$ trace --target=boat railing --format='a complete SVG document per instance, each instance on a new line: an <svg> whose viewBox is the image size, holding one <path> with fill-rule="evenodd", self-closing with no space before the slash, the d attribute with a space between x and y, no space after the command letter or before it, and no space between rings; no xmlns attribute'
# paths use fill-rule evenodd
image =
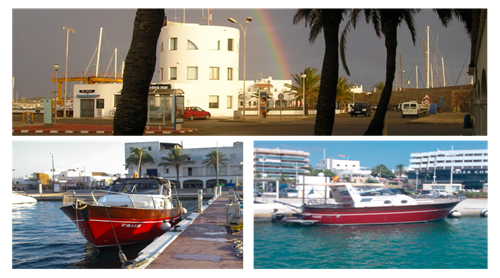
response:
<svg viewBox="0 0 500 278"><path fill-rule="evenodd" d="M71 204L75 204L77 203L76 192L73 190L71 190L64 193L63 192L62 206L66 206Z"/></svg>

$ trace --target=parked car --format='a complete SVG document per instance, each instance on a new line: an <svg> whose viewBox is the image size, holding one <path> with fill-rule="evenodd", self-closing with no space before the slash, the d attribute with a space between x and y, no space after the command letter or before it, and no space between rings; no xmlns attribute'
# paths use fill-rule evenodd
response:
<svg viewBox="0 0 500 278"><path fill-rule="evenodd" d="M359 115L370 116L371 114L371 110L369 104L364 102L359 102L361 103L355 103L350 113L351 117Z"/></svg>
<svg viewBox="0 0 500 278"><path fill-rule="evenodd" d="M207 120L211 118L211 116L210 112L206 111L199 107L186 107L184 113L184 118L192 120L197 119L207 119Z"/></svg>
<svg viewBox="0 0 500 278"><path fill-rule="evenodd" d="M424 197L437 197L439 196L439 192L436 190L422 190L421 192L421 196Z"/></svg>
<svg viewBox="0 0 500 278"><path fill-rule="evenodd" d="M254 197L260 197L261 195L261 191L257 189L254 189Z"/></svg>
<svg viewBox="0 0 500 278"><path fill-rule="evenodd" d="M409 195L419 195L420 193L420 192L414 189L409 188L405 188L404 189L403 188L404 194Z"/></svg>
<svg viewBox="0 0 500 278"><path fill-rule="evenodd" d="M298 198L298 193L297 189L293 188L281 188L279 192L279 197L296 198Z"/></svg>
<svg viewBox="0 0 500 278"><path fill-rule="evenodd" d="M446 191L443 189L438 189L437 191L439 195L439 197L448 197L453 195L451 193Z"/></svg>

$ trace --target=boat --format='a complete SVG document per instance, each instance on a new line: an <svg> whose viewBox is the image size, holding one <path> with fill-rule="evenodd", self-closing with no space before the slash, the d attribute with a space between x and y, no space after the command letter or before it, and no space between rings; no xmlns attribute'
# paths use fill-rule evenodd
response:
<svg viewBox="0 0 500 278"><path fill-rule="evenodd" d="M28 204L37 203L37 201L35 198L28 196L26 196L24 191L13 191L12 194L12 205L24 204Z"/></svg>
<svg viewBox="0 0 500 278"><path fill-rule="evenodd" d="M95 190L91 192L92 201L87 201L77 198L75 191L69 191L64 194L61 209L71 221L75 224L82 235L91 244L96 247L118 246L153 240L175 226L186 212L178 198L172 198L172 187L176 188L170 181L158 178L128 178L124 179L118 179L110 186L109 191ZM99 191L103 196L96 200Z"/></svg>
<svg viewBox="0 0 500 278"><path fill-rule="evenodd" d="M301 209L300 217L295 219L284 218L282 221L292 223L323 225L362 225L385 224L412 223L433 221L445 218L462 199L457 197L456 199L448 198L423 199L415 198L402 194L398 194L388 188L384 188L366 191L361 191L357 189L350 183L334 183L326 185L325 192L329 192L329 198L325 197L312 203L304 204L300 207L295 207Z"/></svg>

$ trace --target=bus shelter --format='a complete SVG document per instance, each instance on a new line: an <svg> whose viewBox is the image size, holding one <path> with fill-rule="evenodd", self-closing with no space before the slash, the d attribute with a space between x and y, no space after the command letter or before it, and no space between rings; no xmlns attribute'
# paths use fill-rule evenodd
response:
<svg viewBox="0 0 500 278"><path fill-rule="evenodd" d="M173 124L174 130L180 129L183 122L184 108L184 93L182 89L173 89L168 85L152 85L149 90L148 99L148 109L147 126L153 125L164 126L171 124Z"/></svg>

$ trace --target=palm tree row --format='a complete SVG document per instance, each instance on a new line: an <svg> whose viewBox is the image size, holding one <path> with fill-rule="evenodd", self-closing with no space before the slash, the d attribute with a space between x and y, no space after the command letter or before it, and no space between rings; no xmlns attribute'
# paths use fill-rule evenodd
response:
<svg viewBox="0 0 500 278"><path fill-rule="evenodd" d="M331 135L334 124L335 114L330 112L334 111L337 92L336 82L338 81L339 69L339 47L343 66L349 76L349 71L345 58L345 50L347 34L351 28L355 28L359 17L363 13L367 23L372 23L378 37L384 36L386 49L386 76L384 86L378 103L376 112L367 130L364 135L382 135L385 123L385 118L392 92L392 88L396 67L397 29L404 21L409 29L414 44L415 42L415 28L414 15L420 11L419 9L355 9L351 10L343 9L299 9L294 16L294 25L304 19L306 27L311 27L309 40L312 44L322 30L325 40L325 51L323 63L321 82L318 98L317 112L314 135ZM478 10L468 9L439 9L434 10L445 27L454 16L464 23L466 32L470 35L472 28L472 19ZM339 41L340 25L346 14L349 14L349 19Z"/></svg>
<svg viewBox="0 0 500 278"><path fill-rule="evenodd" d="M182 148L175 147L169 150L166 157L161 158L163 162L162 162L157 165L165 167L170 166L174 166L176 173L176 181L177 186L181 185L179 177L180 173L180 167L184 165L196 163L190 159L190 154L184 154ZM135 165L138 169L139 177L141 172L141 166L147 164L155 165L153 157L143 148L133 148L131 151L131 155L127 158L125 168L127 169ZM217 150L214 150L207 154L202 162L205 167L214 167L216 178L218 184L220 166L227 167L227 163L229 160L225 155Z"/></svg>

